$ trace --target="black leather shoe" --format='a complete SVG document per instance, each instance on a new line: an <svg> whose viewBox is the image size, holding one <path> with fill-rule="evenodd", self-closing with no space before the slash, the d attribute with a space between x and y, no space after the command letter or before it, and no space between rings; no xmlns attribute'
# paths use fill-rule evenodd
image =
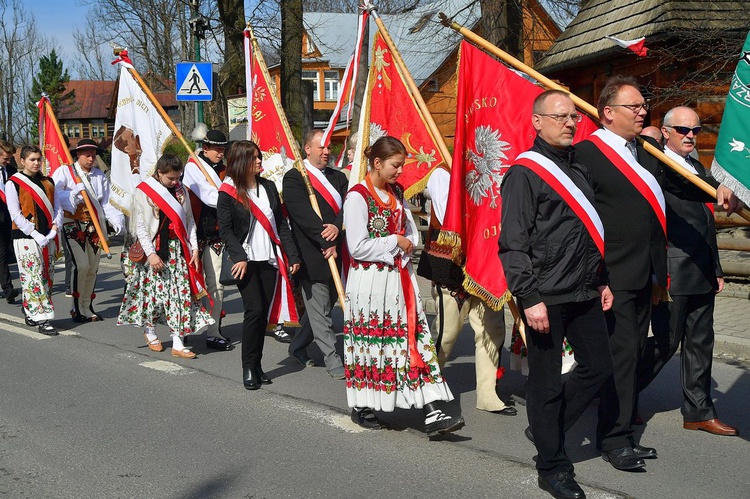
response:
<svg viewBox="0 0 750 499"><path fill-rule="evenodd" d="M642 446L638 444L634 444L632 447L633 452L638 458L645 459L653 459L657 458L657 449L653 448Z"/></svg>
<svg viewBox="0 0 750 499"><path fill-rule="evenodd" d="M231 343L222 337L210 336L206 336L206 344L207 348L220 351L231 351L234 347Z"/></svg>
<svg viewBox="0 0 750 499"><path fill-rule="evenodd" d="M491 411L495 414L498 414L506 416L515 416L517 415L517 411L515 407L510 406L506 406L503 410L493 411Z"/></svg>
<svg viewBox="0 0 750 499"><path fill-rule="evenodd" d="M645 461L636 455L631 447L625 447L602 452L602 459L610 463L615 468L619 470L633 470L645 467Z"/></svg>
<svg viewBox="0 0 750 499"><path fill-rule="evenodd" d="M256 372L255 369L243 369L243 384L246 390L255 390L260 389L261 385Z"/></svg>
<svg viewBox="0 0 750 499"><path fill-rule="evenodd" d="M259 368L256 368L257 379L259 380L261 384L272 384L272 382L271 378L266 375L263 371L262 368L258 367Z"/></svg>
<svg viewBox="0 0 750 499"><path fill-rule="evenodd" d="M377 430L384 428L373 411L369 408L364 408L359 410L355 409L352 409L351 416L352 421L361 427L366 429Z"/></svg>
<svg viewBox="0 0 750 499"><path fill-rule="evenodd" d="M586 497L584 492L574 479L572 473L568 472L561 472L547 476L538 476L538 486L549 493L554 497L560 499L582 499Z"/></svg>
<svg viewBox="0 0 750 499"><path fill-rule="evenodd" d="M81 314L76 312L72 309L70 312L73 322L78 323L86 323L91 322L90 318L86 317Z"/></svg>
<svg viewBox="0 0 750 499"><path fill-rule="evenodd" d="M5 298L8 304L14 304L16 301L16 299L20 293L14 288L9 291L5 293Z"/></svg>
<svg viewBox="0 0 750 499"><path fill-rule="evenodd" d="M41 323L38 323L35 321L31 319L24 313L24 317L25 323L27 326L34 327L39 325Z"/></svg>

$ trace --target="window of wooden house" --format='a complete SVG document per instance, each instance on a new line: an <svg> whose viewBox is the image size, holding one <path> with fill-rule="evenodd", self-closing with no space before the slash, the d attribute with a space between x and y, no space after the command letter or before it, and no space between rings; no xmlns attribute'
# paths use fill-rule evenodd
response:
<svg viewBox="0 0 750 499"><path fill-rule="evenodd" d="M311 81L313 88L313 101L319 101L320 99L319 85L318 72L316 71L302 71L301 76L303 81Z"/></svg>
<svg viewBox="0 0 750 499"><path fill-rule="evenodd" d="M337 101L339 94L339 75L338 71L324 71L325 100L330 101Z"/></svg>

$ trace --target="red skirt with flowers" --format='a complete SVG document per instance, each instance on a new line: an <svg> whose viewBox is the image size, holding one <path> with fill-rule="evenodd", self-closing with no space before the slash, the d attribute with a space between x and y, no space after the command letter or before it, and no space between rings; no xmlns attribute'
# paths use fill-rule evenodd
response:
<svg viewBox="0 0 750 499"><path fill-rule="evenodd" d="M395 408L421 408L426 404L437 400L448 401L454 398L441 373L435 348L422 307L416 280L410 263L408 269L417 299L416 343L425 367L412 367L409 356L406 308L398 267L381 263L353 262L347 282L344 335L344 362L346 374L347 398L349 407L368 408L381 411L391 411Z"/></svg>

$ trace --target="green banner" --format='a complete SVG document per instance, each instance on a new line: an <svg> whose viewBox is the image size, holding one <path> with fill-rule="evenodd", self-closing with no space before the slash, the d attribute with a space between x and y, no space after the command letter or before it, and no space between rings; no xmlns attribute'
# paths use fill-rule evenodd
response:
<svg viewBox="0 0 750 499"><path fill-rule="evenodd" d="M746 204L750 204L750 33L749 33L742 50L729 90L716 146L715 155L712 166L712 174L719 181L734 191L737 196Z"/></svg>

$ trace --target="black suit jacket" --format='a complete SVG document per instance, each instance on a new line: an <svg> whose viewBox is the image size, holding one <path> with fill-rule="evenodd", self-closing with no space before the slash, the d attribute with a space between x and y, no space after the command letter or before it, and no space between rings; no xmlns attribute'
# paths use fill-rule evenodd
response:
<svg viewBox="0 0 750 499"><path fill-rule="evenodd" d="M610 287L614 290L637 290L647 286L654 274L660 287L667 287L667 241L656 215L647 201L632 184L591 141L583 141L575 146L577 159L589 170L595 195L597 210L603 222L605 234L605 260L609 271ZM667 167L649 153L638 142L637 149L638 163L653 175L666 191L675 193L684 199L706 202L712 199L684 178ZM645 138L653 145L660 147L653 139Z"/></svg>
<svg viewBox="0 0 750 499"><path fill-rule="evenodd" d="M220 236L225 245L225 249L233 262L246 261L247 257L243 244L248 235L254 230L265 230L258 225L257 220L248 209L244 207L241 203L228 194L220 191L218 197L217 208ZM256 177L260 185L266 190L274 216L282 248L288 259L288 263L292 265L300 262L296 248L292 239L290 230L282 212L280 199L274 183L261 177Z"/></svg>
<svg viewBox="0 0 750 499"><path fill-rule="evenodd" d="M321 195L316 192L316 196L323 220L313 211L301 173L296 169L292 169L285 174L283 181L283 193L292 228L292 235L303 263L298 276L302 278L322 281L332 278L329 265L321 253L323 249L336 245L338 255L344 237L342 232L343 218L343 208L337 215ZM348 181L343 173L327 167L323 171L324 175L344 200L348 186ZM320 235L323 230L323 223L335 225L340 231L338 239L334 241L326 241Z"/></svg>
<svg viewBox="0 0 750 499"><path fill-rule="evenodd" d="M706 204L687 199L670 192L665 192L667 204L668 249L668 269L670 277L670 295L691 295L708 293L718 289L717 277L723 275L719 259L714 218L713 214ZM696 161L691 162L697 171L699 177L714 187L718 187L719 183L710 175L702 165Z"/></svg>
<svg viewBox="0 0 750 499"><path fill-rule="evenodd" d="M9 238L12 225L10 217L8 210L7 204L1 201L0 202L0 230L3 234L7 234L8 238ZM13 160L6 168L6 182L13 175L18 172ZM0 180L2 180L1 176Z"/></svg>

